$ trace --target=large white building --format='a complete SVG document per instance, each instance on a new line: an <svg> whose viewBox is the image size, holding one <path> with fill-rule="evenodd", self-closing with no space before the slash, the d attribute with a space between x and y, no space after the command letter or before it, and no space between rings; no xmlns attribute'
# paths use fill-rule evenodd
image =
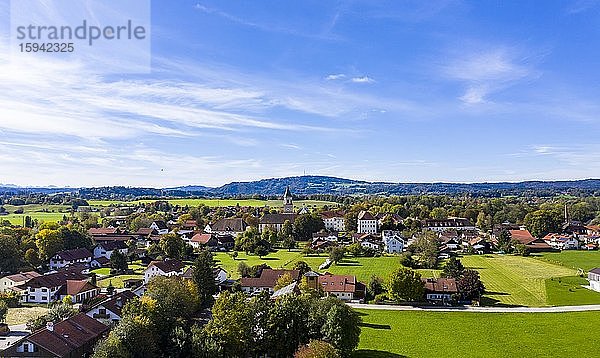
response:
<svg viewBox="0 0 600 358"><path fill-rule="evenodd" d="M429 219L425 220L423 225L424 229L439 232L450 230L461 231L463 230L468 231L476 230L475 225L470 222L469 219L463 218L453 217L445 219Z"/></svg>
<svg viewBox="0 0 600 358"><path fill-rule="evenodd" d="M377 234L377 220L372 214L367 211L361 211L358 215L358 233Z"/></svg>
<svg viewBox="0 0 600 358"><path fill-rule="evenodd" d="M388 253L401 253L404 249L406 243L404 239L399 231L385 230L382 233L382 240L384 244L384 251Z"/></svg>
<svg viewBox="0 0 600 358"><path fill-rule="evenodd" d="M50 259L50 263L49 265L51 270L54 270L74 265L81 264L87 267L89 267L92 260L92 253L88 249L84 248L78 248L74 249L62 251L56 254Z"/></svg>
<svg viewBox="0 0 600 358"><path fill-rule="evenodd" d="M337 211L326 211L321 213L321 217L324 223L325 229L332 231L345 231L345 224L344 213Z"/></svg>
<svg viewBox="0 0 600 358"><path fill-rule="evenodd" d="M177 260L171 260L159 261L152 261L148 266L144 272L144 283L146 284L153 278L157 276L179 276L183 275L184 271L184 267L183 263Z"/></svg>

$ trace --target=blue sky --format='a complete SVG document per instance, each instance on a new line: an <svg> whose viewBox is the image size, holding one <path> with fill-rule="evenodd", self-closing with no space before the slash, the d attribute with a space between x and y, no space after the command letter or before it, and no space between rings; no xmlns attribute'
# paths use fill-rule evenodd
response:
<svg viewBox="0 0 600 358"><path fill-rule="evenodd" d="M600 3L596 1L337 1L180 1L152 1L152 73L100 75L93 64L56 59L11 61L3 50L0 68L0 184L82 186L119 185L166 187L185 184L220 185L228 182L307 174L401 182L467 182L574 179L596 177L600 171L600 70ZM0 2L3 19L8 17L9 8L5 0Z"/></svg>

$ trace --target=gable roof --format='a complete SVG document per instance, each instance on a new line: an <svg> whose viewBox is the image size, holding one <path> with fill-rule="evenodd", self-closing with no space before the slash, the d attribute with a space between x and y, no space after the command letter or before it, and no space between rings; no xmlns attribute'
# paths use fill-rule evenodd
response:
<svg viewBox="0 0 600 358"><path fill-rule="evenodd" d="M64 357L98 339L102 335L109 330L109 327L88 316L82 312L55 325L53 331L43 328L24 338L24 339L39 346L60 357Z"/></svg>
<svg viewBox="0 0 600 358"><path fill-rule="evenodd" d="M283 270L263 269L259 278L241 278L241 285L244 287L252 287L269 288L273 288L276 284L279 278L286 274L290 275L294 281L298 280L300 276L300 270Z"/></svg>
<svg viewBox="0 0 600 358"><path fill-rule="evenodd" d="M454 293L458 292L456 284L456 280L453 278L441 278L435 279L431 278L423 279L424 283L424 287L426 292L431 292L435 293L437 292L450 293Z"/></svg>
<svg viewBox="0 0 600 358"><path fill-rule="evenodd" d="M535 239L528 230L508 230L511 235L512 239L516 240L523 244L528 244L533 241L535 240Z"/></svg>
<svg viewBox="0 0 600 358"><path fill-rule="evenodd" d="M28 272L23 272L3 277L4 278L14 282L25 282L33 278L41 276L42 275L34 271L26 271Z"/></svg>
<svg viewBox="0 0 600 358"><path fill-rule="evenodd" d="M167 224L162 220L157 220L153 222L159 229L163 230L168 228Z"/></svg>
<svg viewBox="0 0 600 358"><path fill-rule="evenodd" d="M224 231L237 232L241 232L245 231L248 225L242 218L226 218L218 220L214 223L209 225L212 231Z"/></svg>
<svg viewBox="0 0 600 358"><path fill-rule="evenodd" d="M146 270L147 270L154 266L158 268L162 271L166 273L172 272L176 272L180 271L184 268L184 264L178 260L170 259L169 260L159 261L152 261L148 266Z"/></svg>
<svg viewBox="0 0 600 358"><path fill-rule="evenodd" d="M117 249L120 250L127 249L128 247L125 241L118 241L114 240L116 241L110 241L100 242L97 246L101 247L102 248L106 251L112 251Z"/></svg>
<svg viewBox="0 0 600 358"><path fill-rule="evenodd" d="M323 220L324 219L338 218L342 218L344 217L344 213L342 211L336 210L331 210L329 211L324 211L320 214Z"/></svg>
<svg viewBox="0 0 600 358"><path fill-rule="evenodd" d="M129 290L126 290L121 292L114 295L106 300L96 304L90 310L95 308L101 306L112 312L118 316L122 318L122 309L125 304L129 301L133 299L138 297L136 294Z"/></svg>
<svg viewBox="0 0 600 358"><path fill-rule="evenodd" d="M69 295L74 296L82 292L86 292L92 290L97 289L97 287L93 285L89 282L86 280L67 280L66 283L66 294Z"/></svg>
<svg viewBox="0 0 600 358"><path fill-rule="evenodd" d="M58 258L67 261L74 261L87 258L92 257L92 253L86 248L77 248L75 249L74 249L62 251L56 254L53 258L57 257Z"/></svg>
<svg viewBox="0 0 600 358"><path fill-rule="evenodd" d="M74 270L64 270L53 273L32 278L26 285L33 288L50 287L58 287L66 284L68 280L83 280L88 279L88 276L83 274L78 270L72 269Z"/></svg>
<svg viewBox="0 0 600 358"><path fill-rule="evenodd" d="M198 233L193 236L190 241L193 242L195 242L206 245L213 237L213 235L209 233Z"/></svg>
<svg viewBox="0 0 600 358"><path fill-rule="evenodd" d="M600 268L595 268L591 270L588 272L600 275Z"/></svg>
<svg viewBox="0 0 600 358"><path fill-rule="evenodd" d="M88 233L93 236L102 235L118 234L119 233L119 229L117 228L90 228L89 230L88 228Z"/></svg>
<svg viewBox="0 0 600 358"><path fill-rule="evenodd" d="M321 286L325 292L356 292L357 286L357 281L355 276L349 275L335 275L328 273L326 273L318 277L318 282Z"/></svg>
<svg viewBox="0 0 600 358"><path fill-rule="evenodd" d="M358 215L358 220L376 220L375 218L370 212L366 211L360 211Z"/></svg>

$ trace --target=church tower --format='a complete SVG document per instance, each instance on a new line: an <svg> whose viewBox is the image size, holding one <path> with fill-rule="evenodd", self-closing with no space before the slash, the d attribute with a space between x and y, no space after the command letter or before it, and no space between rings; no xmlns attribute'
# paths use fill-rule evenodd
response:
<svg viewBox="0 0 600 358"><path fill-rule="evenodd" d="M283 212L286 213L293 213L293 205L292 194L291 194L289 186L287 186L283 197Z"/></svg>

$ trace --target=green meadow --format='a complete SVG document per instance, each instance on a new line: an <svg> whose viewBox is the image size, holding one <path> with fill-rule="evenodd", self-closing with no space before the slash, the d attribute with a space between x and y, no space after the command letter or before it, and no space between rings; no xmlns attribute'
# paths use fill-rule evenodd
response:
<svg viewBox="0 0 600 358"><path fill-rule="evenodd" d="M533 357L597 357L600 350L600 341L591 337L600 323L600 314L595 312L549 313L491 313L457 312L395 311L375 310L358 310L363 320L359 346L353 357L358 358L433 357Z"/></svg>

